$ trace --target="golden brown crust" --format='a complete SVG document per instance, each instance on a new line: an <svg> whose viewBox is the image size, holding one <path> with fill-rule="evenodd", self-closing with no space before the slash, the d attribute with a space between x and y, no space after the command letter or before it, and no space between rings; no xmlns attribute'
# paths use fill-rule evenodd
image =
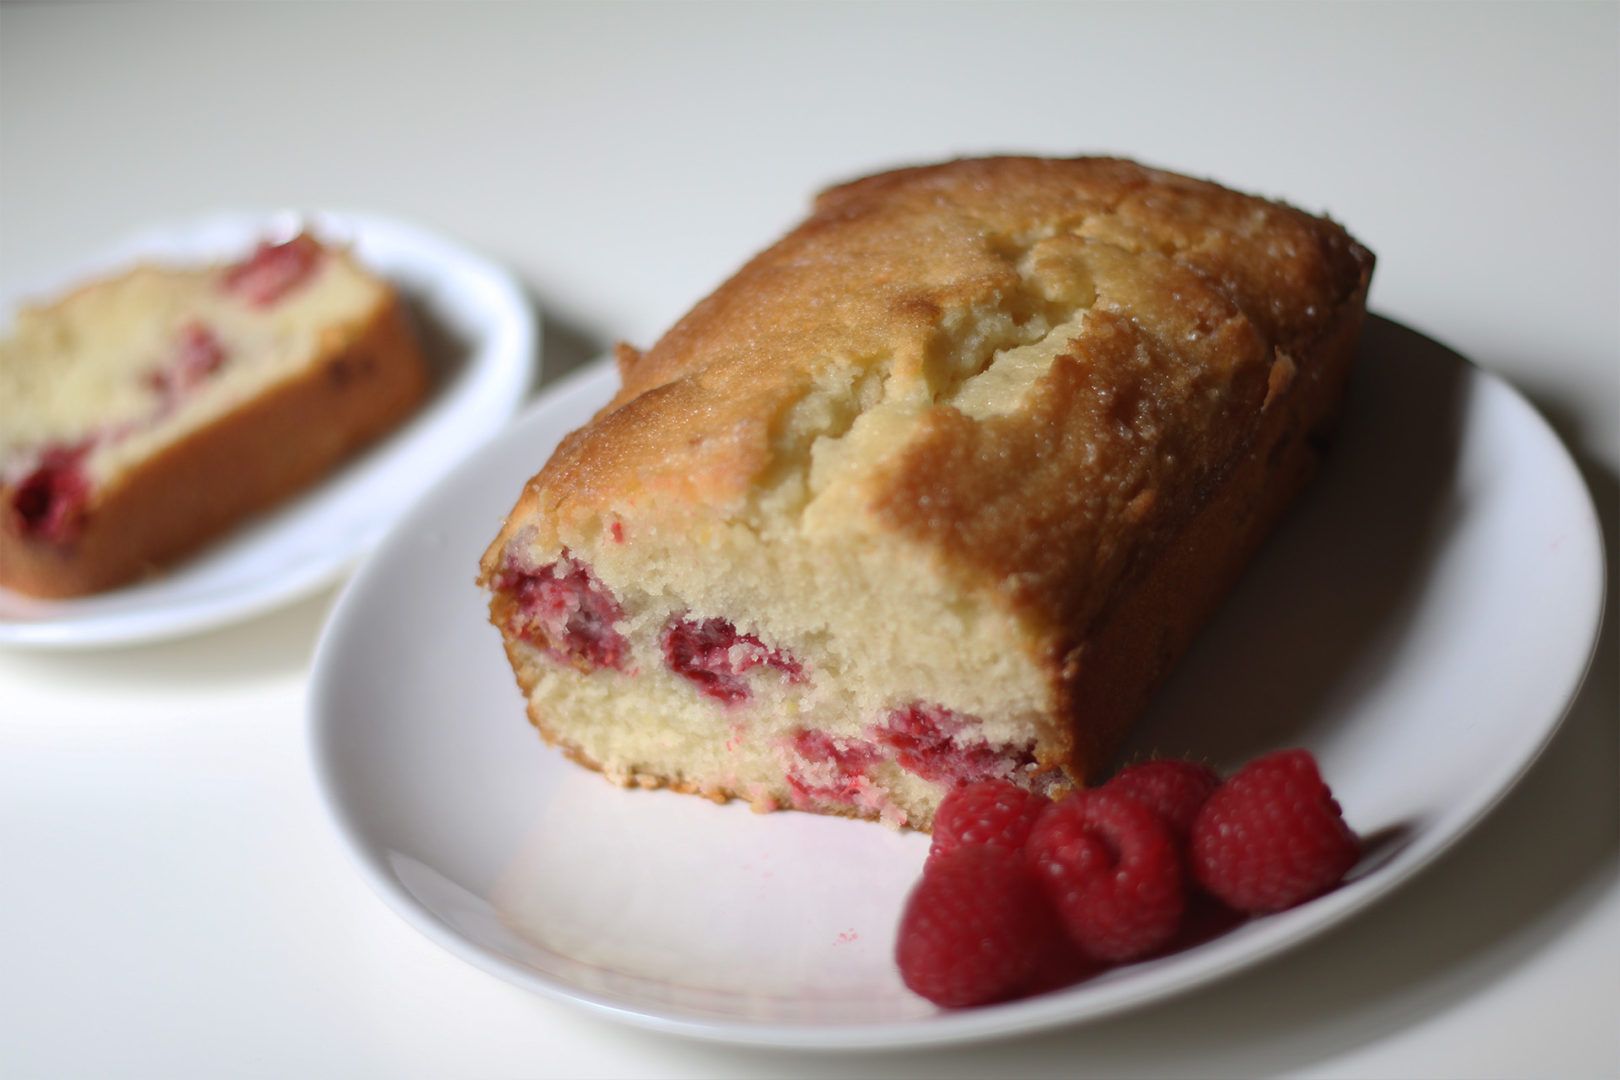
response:
<svg viewBox="0 0 1620 1080"><path fill-rule="evenodd" d="M644 354L620 354L621 390L590 424L567 438L530 487L545 496L544 515L585 515L656 492L726 513L739 505L771 461L771 434L814 379L816 363L830 357L889 358L896 376L937 379L945 316L984 303L1040 304L1017 265L1044 237L1084 238L1089 259L1113 257L1104 269L1123 308L1148 300L1158 321L1134 326L1143 341L1166 343L1189 325L1181 305L1191 298L1197 323L1240 312L1237 329L1213 323L1222 336L1199 351L1209 357L1245 330L1254 337L1251 358L1311 341L1356 288L1370 256L1334 223L1210 184L1110 159L999 158L964 161L881 174L832 189L817 199L813 216L707 297ZM1190 293L1174 297L1170 279L1195 283ZM1251 397L1265 383L1240 369Z"/></svg>
<svg viewBox="0 0 1620 1080"><path fill-rule="evenodd" d="M1112 605L1081 634L1072 631L1057 640L1047 666L1059 694L1059 714L1068 720L1069 751L1065 765L1078 781L1096 781L1104 775L1135 719L1246 567L1250 559L1316 470L1337 417L1362 321L1366 280L1359 291L1341 306L1319 341L1305 351L1294 376L1268 398L1255 436L1238 462L1209 495L1157 548L1147 549L1138 571L1118 592Z"/></svg>
<svg viewBox="0 0 1620 1080"><path fill-rule="evenodd" d="M75 542L63 546L23 537L11 526L0 527L0 585L33 595L60 598L102 591L147 575L194 551L250 515L268 508L310 484L354 451L389 430L418 406L427 391L427 372L412 328L398 298L389 298L370 319L334 342L320 363L168 447L136 467L98 495Z"/></svg>

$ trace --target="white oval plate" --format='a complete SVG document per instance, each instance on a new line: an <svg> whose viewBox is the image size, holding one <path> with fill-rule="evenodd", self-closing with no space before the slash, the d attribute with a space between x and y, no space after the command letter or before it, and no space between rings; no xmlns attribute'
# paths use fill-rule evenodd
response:
<svg viewBox="0 0 1620 1080"><path fill-rule="evenodd" d="M870 824L790 813L763 815L668 792L622 791L544 747L531 730L473 578L478 556L524 482L561 438L610 395L615 377L599 367L557 386L517 424L457 470L414 509L351 583L322 636L310 697L313 764L330 811L360 870L387 902L427 936L480 967L527 988L648 1028L731 1042L819 1048L921 1045L996 1036L1095 1018L1212 981L1305 940L1390 892L1455 841L1510 789L1551 737L1584 675L1600 620L1603 551L1591 501L1566 452L1538 414L1512 388L1413 332L1373 319L1339 442L1323 474L1186 659L1142 726L1138 747L1197 754L1229 767L1267 748L1300 744L1316 751L1351 823L1372 840L1370 853L1339 891L1173 956L1118 969L1070 989L1000 1006L942 1013L904 990L890 960L897 913L924 860L927 838Z"/></svg>
<svg viewBox="0 0 1620 1080"><path fill-rule="evenodd" d="M351 244L360 260L399 287L422 332L435 379L430 399L410 421L301 496L254 520L162 576L96 596L48 602L0 589L0 645L77 648L156 640L191 633L245 618L301 598L334 581L378 543L402 512L442 474L505 425L534 381L538 343L536 314L514 278L491 262L417 227L366 214L283 212L218 215L143 232L33 290L30 297L45 300L81 280L122 269L138 261L204 262L238 257L263 238L287 236L306 224L325 239ZM3 310L13 312L17 298L8 298Z"/></svg>

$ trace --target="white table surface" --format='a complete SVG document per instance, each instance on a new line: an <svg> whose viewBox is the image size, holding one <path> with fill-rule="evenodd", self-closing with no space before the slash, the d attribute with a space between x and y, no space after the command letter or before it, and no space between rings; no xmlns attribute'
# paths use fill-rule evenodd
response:
<svg viewBox="0 0 1620 1080"><path fill-rule="evenodd" d="M546 362L553 377L621 336L645 344L748 254L790 225L818 185L889 165L1004 148L1056 153L1110 150L1330 211L1379 253L1372 308L1440 339L1522 387L1565 437L1593 489L1614 555L1620 423L1620 7L1494 7L550 6L23 6L0 11L0 286L14 289L136 227L209 209L285 205L374 209L443 230L516 268L547 318ZM31 1075L649 1076L1620 1075L1620 793L1613 579L1609 625L1589 682L1555 743L1516 793L1464 844L1405 891L1313 944L1210 989L1100 1024L1003 1044L928 1053L814 1056L696 1044L607 1025L499 982L440 951L386 909L351 870L317 804L305 758L303 700L314 642L333 593L198 639L83 654L0 653L0 1074Z"/></svg>

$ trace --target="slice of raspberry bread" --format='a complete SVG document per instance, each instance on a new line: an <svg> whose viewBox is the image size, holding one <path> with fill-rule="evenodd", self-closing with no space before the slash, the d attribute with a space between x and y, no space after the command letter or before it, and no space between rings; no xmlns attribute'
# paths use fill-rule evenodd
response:
<svg viewBox="0 0 1620 1080"><path fill-rule="evenodd" d="M1106 766L1128 726L1312 469L1340 399L1364 306L1373 257L1335 223L1209 184L1119 161L1000 158L889 172L826 191L807 221L706 298L646 354L620 348L621 391L532 478L482 561L482 579L532 721L546 738L616 781L929 828L941 796L964 783L1000 776L1035 789L1082 783Z"/></svg>
<svg viewBox="0 0 1620 1080"><path fill-rule="evenodd" d="M95 592L128 582L186 554L244 518L307 486L352 452L399 422L422 401L428 380L419 347L394 289L360 267L348 253L301 234L285 243L266 243L237 264L200 268L139 266L119 276L86 285L55 302L19 312L12 336L0 343L0 585L39 596L61 597Z"/></svg>

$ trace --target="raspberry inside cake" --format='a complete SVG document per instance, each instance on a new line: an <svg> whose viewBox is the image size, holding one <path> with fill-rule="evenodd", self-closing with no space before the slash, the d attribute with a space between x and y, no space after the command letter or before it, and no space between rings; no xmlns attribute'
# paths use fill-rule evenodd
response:
<svg viewBox="0 0 1620 1080"><path fill-rule="evenodd" d="M22 310L0 353L0 583L45 595L72 595L120 583L184 552L243 516L306 483L350 450L398 420L422 398L426 369L393 289L358 265L347 253L301 234L285 242L266 242L238 262L212 267L139 266L121 275L84 286L54 303Z"/></svg>
<svg viewBox="0 0 1620 1080"><path fill-rule="evenodd" d="M810 219L705 300L646 354L620 348L621 392L531 480L484 558L482 579L532 721L549 740L616 781L927 828L942 796L967 782L1000 777L1037 790L1081 783L1104 766L1132 720L1309 472L1339 398L1361 313L1372 258L1333 223L1213 185L1109 160L990 159L882 174L824 193Z"/></svg>
<svg viewBox="0 0 1620 1080"><path fill-rule="evenodd" d="M1038 720L1039 673L1018 670L1018 654L1004 648L1004 635L1018 631L989 612L965 610L959 596L884 589L876 568L853 582L839 533L807 548L789 571L773 558L780 545L744 532L700 555L675 537L637 539L631 524L621 523L624 541L608 538L589 561L569 547L547 562L534 558L526 536L518 535L494 558L492 611L543 727L578 756L624 784L672 785L720 799L739 795L761 809L792 808L878 817L896 824L925 822L939 794L963 783L997 776L1040 787L1063 777L1037 763L1031 729ZM975 646L1001 659L964 663L961 676L924 653L928 643L968 661ZM858 588L866 598L846 619L830 618L822 599ZM926 615L927 631L908 616L909 643L890 630L904 603ZM749 582L727 571L747 558L768 572ZM683 566L693 572L683 580L654 577L654 568ZM905 696L895 696L896 670L908 672ZM1006 671L1001 682L986 681L987 668ZM768 620L743 613L769 610Z"/></svg>

